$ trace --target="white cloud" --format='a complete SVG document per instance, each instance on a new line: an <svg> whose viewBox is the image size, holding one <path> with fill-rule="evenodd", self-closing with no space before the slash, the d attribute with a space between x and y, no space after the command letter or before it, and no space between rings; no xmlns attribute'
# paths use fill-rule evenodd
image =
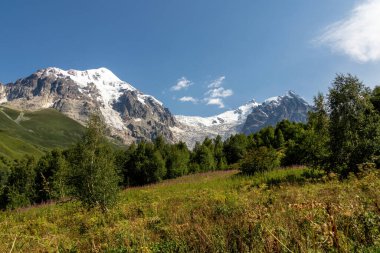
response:
<svg viewBox="0 0 380 253"><path fill-rule="evenodd" d="M171 87L172 92L173 91L177 91L188 88L189 86L193 84L192 82L185 77L181 77L183 78L178 79L177 84Z"/></svg>
<svg viewBox="0 0 380 253"><path fill-rule="evenodd" d="M220 87L225 79L225 76L222 76L218 78L211 82L208 86L208 88L216 88Z"/></svg>
<svg viewBox="0 0 380 253"><path fill-rule="evenodd" d="M214 98L222 97L223 98L228 97L232 95L233 95L233 91L230 89L225 89L222 87L218 88L216 88L208 91L208 92L205 93L205 95L209 95L209 97Z"/></svg>
<svg viewBox="0 0 380 253"><path fill-rule="evenodd" d="M207 85L208 91L204 93L204 97L202 99L198 99L191 96L184 96L178 99L178 101L183 102L190 102L194 104L200 103L208 105L217 105L220 109L225 107L223 99L233 95L233 91L230 89L226 89L222 87L223 83L226 78L225 76L221 76ZM185 77L183 77L178 80L177 84L171 87L171 91L178 91L186 88L194 84Z"/></svg>
<svg viewBox="0 0 380 253"><path fill-rule="evenodd" d="M224 108L224 104L222 99L218 98L206 98L205 100L208 106L209 105L218 105L220 109L221 108Z"/></svg>
<svg viewBox="0 0 380 253"><path fill-rule="evenodd" d="M315 40L319 44L323 44L327 45L337 52L345 54L360 62L380 61L380 0L365 0L351 11L350 15L344 19L332 24L326 28L325 32L318 38Z"/></svg>
<svg viewBox="0 0 380 253"><path fill-rule="evenodd" d="M233 95L233 91L230 89L225 89L225 88L221 86L226 78L225 76L221 76L213 81L207 86L209 89L204 95L206 96L205 97L203 101L208 105L216 105L220 107L218 108L225 108L223 98L225 98Z"/></svg>
<svg viewBox="0 0 380 253"><path fill-rule="evenodd" d="M184 102L190 102L194 103L194 104L198 102L198 99L194 98L190 96L185 96L180 98L179 97L179 101Z"/></svg>

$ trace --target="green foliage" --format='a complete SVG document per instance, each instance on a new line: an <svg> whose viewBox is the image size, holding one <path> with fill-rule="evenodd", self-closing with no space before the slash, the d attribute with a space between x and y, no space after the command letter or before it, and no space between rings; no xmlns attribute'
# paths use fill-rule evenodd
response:
<svg viewBox="0 0 380 253"><path fill-rule="evenodd" d="M154 144L142 141L137 147L133 147L128 151L129 155L128 160L125 165L124 171L125 170L124 174L127 175L127 179L125 181L130 185L140 185L154 183L162 180L166 176L166 171L165 162L160 152L156 149Z"/></svg>
<svg viewBox="0 0 380 253"><path fill-rule="evenodd" d="M49 200L59 199L63 198L67 196L69 192L68 186L69 184L68 180L70 176L69 166L68 162L66 158L60 150L53 150L44 156L40 158L37 164L36 169L36 180L35 178L36 196L37 194L36 202L43 202Z"/></svg>
<svg viewBox="0 0 380 253"><path fill-rule="evenodd" d="M196 165L192 167L192 172L203 172L211 170L211 171L216 169L215 159L214 159L212 147L212 142L208 139L206 139L203 143L203 144L196 143L196 144L192 153L191 158L191 163L192 163Z"/></svg>
<svg viewBox="0 0 380 253"><path fill-rule="evenodd" d="M217 170L222 170L226 168L227 166L227 161L223 148L223 142L221 136L218 135L213 141L213 145L214 145L213 149L214 151L214 155L216 167Z"/></svg>
<svg viewBox="0 0 380 253"><path fill-rule="evenodd" d="M98 115L92 115L88 123L87 130L81 141L72 149L69 156L71 169L70 174L70 178L68 182L72 188L72 195L80 200L83 205L88 208L100 207L100 208L104 213L111 206L115 204L117 199L119 178L117 174L116 167L114 163L114 156L113 151L109 143L105 138L104 134L105 130L105 126Z"/></svg>
<svg viewBox="0 0 380 253"><path fill-rule="evenodd" d="M351 75L337 75L332 86L329 90L328 103L330 110L330 122L329 127L331 154L331 169L345 175L352 171L357 173L357 164L372 161L373 155L379 151L380 135L379 115L375 111L370 99L370 91L355 77Z"/></svg>
<svg viewBox="0 0 380 253"><path fill-rule="evenodd" d="M379 114L380 112L380 86L376 86L373 90L371 95L370 100L374 107L377 111Z"/></svg>
<svg viewBox="0 0 380 253"><path fill-rule="evenodd" d="M300 141L295 141L291 139L289 140L288 140L286 144L286 148L284 153L284 157L282 158L281 163L284 166L299 165L303 164L303 162L306 156L306 152Z"/></svg>
<svg viewBox="0 0 380 253"><path fill-rule="evenodd" d="M166 162L167 171L166 178L174 178L186 175L188 174L188 166L190 159L190 154L188 149L185 143L184 142L180 142L177 144L171 145L169 155Z"/></svg>
<svg viewBox="0 0 380 253"><path fill-rule="evenodd" d="M282 148L284 146L285 142L285 140L281 129L280 128L276 128L275 140L274 145L275 148Z"/></svg>
<svg viewBox="0 0 380 253"><path fill-rule="evenodd" d="M256 174L254 173L269 171L279 166L280 162L279 157L277 153L273 148L263 146L249 151L248 151L242 160L241 163L240 168L241 166L241 171L245 174Z"/></svg>
<svg viewBox="0 0 380 253"><path fill-rule="evenodd" d="M12 209L24 206L30 205L33 201L36 195L35 188L35 161L34 157L28 156L20 160L16 160L11 169L11 172L8 179L7 185L3 193L4 197L5 203L2 203L2 206Z"/></svg>
<svg viewBox="0 0 380 253"><path fill-rule="evenodd" d="M328 168L328 164L330 155L329 142L330 142L329 131L329 117L327 111L327 106L323 94L319 93L314 99L314 105L315 111L309 112L308 127L306 131L305 136L301 143L302 147L306 154L304 159L304 163L315 168Z"/></svg>
<svg viewBox="0 0 380 253"><path fill-rule="evenodd" d="M246 135L242 134L237 134L228 138L224 143L224 153L226 157L228 164L238 163L237 162L244 157L248 144L248 140Z"/></svg>

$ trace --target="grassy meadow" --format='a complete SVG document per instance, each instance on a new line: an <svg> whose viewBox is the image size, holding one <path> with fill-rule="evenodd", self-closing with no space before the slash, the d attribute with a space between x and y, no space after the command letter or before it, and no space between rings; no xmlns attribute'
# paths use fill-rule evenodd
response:
<svg viewBox="0 0 380 253"><path fill-rule="evenodd" d="M97 210L85 210L76 202L53 203L0 213L0 252L202 252L380 252L380 176L378 171L340 181L335 177L313 172L303 167L280 169L248 177L239 175L237 171L221 171L190 175L148 186L125 189L120 195L120 202L107 213L103 214Z"/></svg>
<svg viewBox="0 0 380 253"><path fill-rule="evenodd" d="M61 113L53 109L44 109L39 111L33 112L28 111L24 112L18 111L4 106L0 106L0 155L13 159L16 158L20 158L24 155L42 156L46 150L57 147L67 147L78 141L84 132L84 127L77 122L67 117Z"/></svg>

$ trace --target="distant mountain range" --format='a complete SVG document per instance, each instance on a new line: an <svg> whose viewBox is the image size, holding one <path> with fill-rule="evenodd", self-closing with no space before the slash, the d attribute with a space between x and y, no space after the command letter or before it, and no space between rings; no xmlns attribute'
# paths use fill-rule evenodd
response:
<svg viewBox="0 0 380 253"><path fill-rule="evenodd" d="M257 131L266 126L273 125L285 119L296 122L306 122L307 118L307 114L312 108L305 100L292 91L288 91L284 96L273 97L266 100L262 103L258 103L253 100L239 107L235 110L227 111L221 114L210 117L204 117L184 116L180 115L176 116L177 121L181 123L181 127L172 127L171 129L176 137L177 136L191 146L197 141L202 141L206 136L212 138L218 135L226 138L232 134L241 133L249 134Z"/></svg>
<svg viewBox="0 0 380 253"><path fill-rule="evenodd" d="M212 117L200 117L179 115L175 116L171 114L170 110L154 97L143 93L128 83L121 80L106 68L102 68L83 71L71 70L66 71L58 68L47 68L38 71L27 77L5 85L0 84L0 104L19 110L37 111L46 108L53 108L84 125L90 113L97 112L102 115L110 130L111 136L125 143L142 140L151 140L160 135L164 136L169 142L185 141L191 148L196 141L201 141L206 137L213 137L220 135L225 138L232 134L239 133L249 134L269 125L273 125L284 119L299 122L305 122L307 118L307 112L312 108L305 100L290 90L286 95L270 98L259 104L253 100L241 106L235 110L228 111Z"/></svg>

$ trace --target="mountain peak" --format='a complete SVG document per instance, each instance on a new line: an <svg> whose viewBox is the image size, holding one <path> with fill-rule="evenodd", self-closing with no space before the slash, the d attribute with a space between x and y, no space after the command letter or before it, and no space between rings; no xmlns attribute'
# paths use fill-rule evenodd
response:
<svg viewBox="0 0 380 253"><path fill-rule="evenodd" d="M308 103L304 99L295 92L291 90L289 90L284 94L286 95L281 96L277 96L268 98L265 100L264 100L263 104L272 104L270 103L278 104L285 98L299 99L303 101L304 103Z"/></svg>
<svg viewBox="0 0 380 253"><path fill-rule="evenodd" d="M85 84L92 82L97 82L118 83L122 82L113 72L108 69L104 67L99 68L95 69L83 70L77 70L73 69L65 70L55 67L49 67L45 69L38 70L37 73L42 76L49 76L64 77L68 77L77 82Z"/></svg>
<svg viewBox="0 0 380 253"><path fill-rule="evenodd" d="M162 103L152 96L145 94L138 90L128 83L123 81L108 69L104 67L95 69L81 70L77 70L73 69L65 70L55 67L48 67L37 71L27 77L19 79L15 83L10 83L6 86L0 86L0 103L6 102L15 108L33 110L38 110L42 108L54 108L81 123L85 123L92 112L100 113L110 130L110 134L127 143L134 140L140 140L144 139L149 140L161 134L171 140L175 139L169 127L177 125L175 120L168 109L164 108Z"/></svg>

